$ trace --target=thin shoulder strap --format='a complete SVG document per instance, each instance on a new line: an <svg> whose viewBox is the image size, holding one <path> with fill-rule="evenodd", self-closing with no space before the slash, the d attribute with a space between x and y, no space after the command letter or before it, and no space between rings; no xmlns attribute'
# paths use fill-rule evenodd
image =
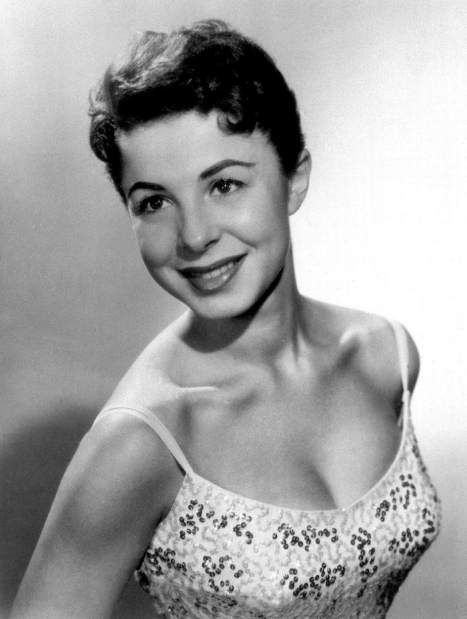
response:
<svg viewBox="0 0 467 619"><path fill-rule="evenodd" d="M391 322L395 335L396 342L400 367L400 371L403 388L403 401L410 395L408 383L409 363L408 346L407 337L404 329L400 323L396 321L391 321Z"/></svg>
<svg viewBox="0 0 467 619"><path fill-rule="evenodd" d="M140 419L152 428L168 449L181 467L187 473L192 473L193 471L181 448L173 436L166 427L160 420L155 413L143 407L139 407L138 409L125 406L113 406L102 410L96 418L93 425L98 421L107 416L117 411L124 411L131 415Z"/></svg>

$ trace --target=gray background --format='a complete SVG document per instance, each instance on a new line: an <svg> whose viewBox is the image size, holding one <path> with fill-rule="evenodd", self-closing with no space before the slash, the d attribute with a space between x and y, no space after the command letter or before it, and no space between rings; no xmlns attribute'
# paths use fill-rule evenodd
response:
<svg viewBox="0 0 467 619"><path fill-rule="evenodd" d="M300 289L312 296L398 318L410 328L422 353L422 371L412 411L423 454L444 502L444 527L440 538L411 573L394 604L390 617L429 618L467 616L465 592L466 487L465 480L467 334L465 314L465 214L467 143L467 7L464 1L256 0L214 1L149 0L1 1L0 72L2 90L0 115L1 387L0 615L5 614L32 550L64 467L90 422L138 351L182 309L153 285L140 262L122 205L87 147L87 91L135 29L163 30L201 18L221 17L259 40L274 56L297 93L314 162L312 184L307 202L293 219L294 244ZM114 617L146 617L150 604L131 584Z"/></svg>

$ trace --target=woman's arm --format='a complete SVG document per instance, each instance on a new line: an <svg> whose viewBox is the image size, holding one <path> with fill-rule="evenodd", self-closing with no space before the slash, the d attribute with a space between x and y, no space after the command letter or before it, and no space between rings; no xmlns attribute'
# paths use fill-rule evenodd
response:
<svg viewBox="0 0 467 619"><path fill-rule="evenodd" d="M170 488L178 472L170 455L151 429L139 420L118 412L97 423L83 439L64 476L14 604L11 618L20 619L94 619L108 618L124 586L143 554L153 531L170 499Z"/></svg>

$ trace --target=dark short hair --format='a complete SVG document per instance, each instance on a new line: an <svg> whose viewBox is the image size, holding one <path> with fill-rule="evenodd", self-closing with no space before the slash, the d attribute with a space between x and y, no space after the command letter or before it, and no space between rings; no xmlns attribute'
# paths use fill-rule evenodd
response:
<svg viewBox="0 0 467 619"><path fill-rule="evenodd" d="M271 57L255 42L218 20L196 22L192 27L179 29L168 34L146 31L135 38L125 58L110 66L90 96L90 144L95 155L106 163L108 173L122 196L121 181L121 157L117 142L119 132L126 132L144 123L172 115L195 110L202 114L219 111L219 128L228 133L252 133L256 128L266 135L276 151L284 173L288 176L296 169L304 143L295 96Z"/></svg>

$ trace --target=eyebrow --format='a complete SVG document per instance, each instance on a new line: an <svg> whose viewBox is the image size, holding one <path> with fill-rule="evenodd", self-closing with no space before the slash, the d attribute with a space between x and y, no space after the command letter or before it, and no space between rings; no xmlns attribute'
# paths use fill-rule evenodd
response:
<svg viewBox="0 0 467 619"><path fill-rule="evenodd" d="M166 189L161 185L156 183L143 181L138 181L133 184L130 188L127 195L127 199L129 199L130 195L135 191L139 189L147 189L157 191L163 191Z"/></svg>
<svg viewBox="0 0 467 619"><path fill-rule="evenodd" d="M245 161L232 159L225 159L204 170L199 176L200 180L204 180L218 173L227 167L236 166L240 166L249 168L255 166L256 164L252 162Z"/></svg>
<svg viewBox="0 0 467 619"><path fill-rule="evenodd" d="M201 180L205 180L220 172L227 167L236 166L246 167L247 168L253 167L257 164L251 162L233 159L224 159L200 173L199 178ZM165 191L165 187L156 183L144 181L136 181L130 188L127 195L127 200L133 192L139 189L147 189L157 191Z"/></svg>

